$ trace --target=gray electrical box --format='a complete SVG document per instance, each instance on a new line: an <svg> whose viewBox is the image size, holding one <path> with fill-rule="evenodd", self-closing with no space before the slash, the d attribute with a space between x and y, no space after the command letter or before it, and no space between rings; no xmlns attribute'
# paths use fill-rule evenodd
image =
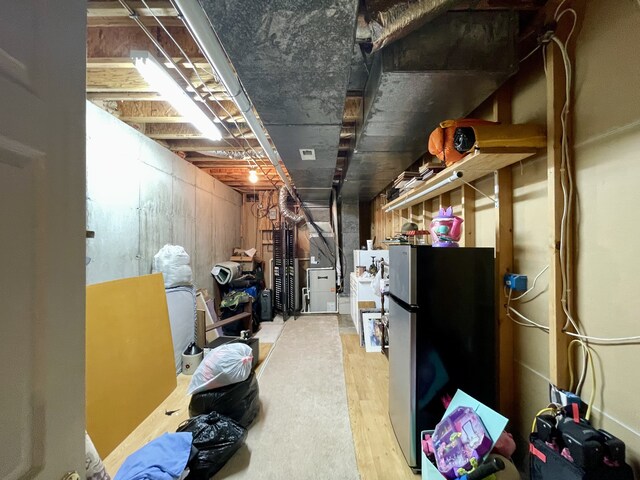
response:
<svg viewBox="0 0 640 480"><path fill-rule="evenodd" d="M336 273L334 268L309 268L307 271L307 284L309 299L309 306L308 313L337 313L338 309L338 298L336 290Z"/></svg>

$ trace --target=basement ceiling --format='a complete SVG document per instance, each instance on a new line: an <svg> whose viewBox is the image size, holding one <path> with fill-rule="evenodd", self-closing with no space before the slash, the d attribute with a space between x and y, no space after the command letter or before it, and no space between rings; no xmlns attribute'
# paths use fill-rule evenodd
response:
<svg viewBox="0 0 640 480"><path fill-rule="evenodd" d="M368 55L371 39L367 37L368 23L378 12L403 2L392 0L200 0L283 162L283 167L304 202L327 203L332 188L337 188L345 198L367 200L376 194L424 153L428 133L434 120L425 120L430 108L428 101L407 89L406 96L424 115L407 117L406 127L392 131L393 142L410 146L397 149L392 160L387 150L378 148L379 125L393 124L393 108L379 108L374 123L367 124L371 119L371 103L377 95L373 87L381 78L384 55L397 55L400 43ZM240 114L188 32L169 1L88 0L87 91L88 99L223 182L242 192L279 188L282 183ZM147 50L161 61L178 81L182 81L170 63L164 60L154 40L173 60L215 113L224 138L217 142L207 140L146 84L129 59L130 50ZM471 0L444 3L457 13L481 11L516 15L512 41L515 45L518 25L520 51L526 53L535 46L536 27L544 21L541 9L546 0ZM477 70L484 86L481 92L461 106L455 114L466 115L516 69L513 65L494 75ZM134 11L154 41L130 17L122 3ZM416 37L428 41L431 22L444 22L441 18L427 23ZM248 182L249 167L258 167L259 183L253 185ZM302 161L300 150L314 149L315 161ZM448 112L435 109L432 113L442 116ZM354 154L357 143L362 148Z"/></svg>

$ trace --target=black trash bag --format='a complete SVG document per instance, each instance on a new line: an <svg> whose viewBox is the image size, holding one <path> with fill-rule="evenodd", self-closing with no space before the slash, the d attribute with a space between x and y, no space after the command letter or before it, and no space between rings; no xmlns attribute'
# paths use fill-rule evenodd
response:
<svg viewBox="0 0 640 480"><path fill-rule="evenodd" d="M259 388L257 379L255 373L252 372L248 378L244 381L211 390L198 393L192 396L189 406L189 412L190 416L195 416L212 412L216 412L230 418L242 426L246 428L250 425L257 415L260 409L259 396Z"/></svg>
<svg viewBox="0 0 640 480"><path fill-rule="evenodd" d="M187 480L207 480L222 468L226 463L241 446L245 439L247 433L245 429L232 420L216 412L191 418L182 423L178 428L177 432L191 432L193 436L193 445L199 452L188 464L190 471Z"/></svg>
<svg viewBox="0 0 640 480"><path fill-rule="evenodd" d="M455 129L454 136L454 140L453 144L456 151L462 153L466 152L470 150L474 147L476 141L474 128L470 127L460 127Z"/></svg>

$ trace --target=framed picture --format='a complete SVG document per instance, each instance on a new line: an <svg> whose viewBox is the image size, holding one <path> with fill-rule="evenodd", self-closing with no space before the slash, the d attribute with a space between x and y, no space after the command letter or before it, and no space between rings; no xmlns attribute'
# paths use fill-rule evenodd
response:
<svg viewBox="0 0 640 480"><path fill-rule="evenodd" d="M366 352L381 352L382 344L381 315L380 310L375 312L363 312L362 317L362 326L363 326L361 338L363 337Z"/></svg>
<svg viewBox="0 0 640 480"><path fill-rule="evenodd" d="M358 323L357 328L357 332L359 336L360 344L361 347L365 347L364 315L373 314L377 313L380 314L380 309L375 308L371 307L372 308L359 308Z"/></svg>

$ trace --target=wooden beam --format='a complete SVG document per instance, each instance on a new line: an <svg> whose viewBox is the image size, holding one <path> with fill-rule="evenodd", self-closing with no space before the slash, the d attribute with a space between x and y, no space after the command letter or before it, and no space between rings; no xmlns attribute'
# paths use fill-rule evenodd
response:
<svg viewBox="0 0 640 480"><path fill-rule="evenodd" d="M196 139L184 139L180 140L168 141L168 148L173 151L195 152L210 151L215 152L219 151L232 152L243 152L248 149L253 153L251 149L247 145L248 142L257 152L261 152L262 150L257 140L249 138L247 142L242 141L240 145L235 144L231 145L224 141L219 141L215 142L210 140Z"/></svg>
<svg viewBox="0 0 640 480"><path fill-rule="evenodd" d="M90 28L87 32L87 58L122 58L129 57L131 50L145 50L150 52L158 59L161 55L153 42L139 26L128 27ZM149 27L149 31L165 52L173 58L183 56L181 49L185 52L188 57L193 59L205 57L185 27L167 27L171 37L160 27ZM173 38L177 42L180 48L175 45Z"/></svg>
<svg viewBox="0 0 640 480"><path fill-rule="evenodd" d="M130 57L93 57L91 58L87 58L87 69L100 68L123 69L136 69ZM172 60L178 65L186 69L198 68L199 72L203 70L211 71L211 67L205 59L200 57L191 59L193 63L190 63L182 57L173 57ZM162 62L160 58L157 59L167 68L173 68L172 64L166 60Z"/></svg>
<svg viewBox="0 0 640 480"><path fill-rule="evenodd" d="M464 221L463 228L464 236L463 247L476 247L475 204L475 191L468 184L463 184L461 190L462 217Z"/></svg>
<svg viewBox="0 0 640 480"><path fill-rule="evenodd" d="M145 129L145 135L154 139L164 139L168 140L177 139L206 139L207 137L189 123L147 123ZM256 135L247 128L240 131L232 127L227 127L236 135L240 136L241 134L248 139L254 139ZM234 141L233 137L229 135L226 131L220 129L224 139Z"/></svg>
<svg viewBox="0 0 640 480"><path fill-rule="evenodd" d="M138 27L137 23L129 17L115 16L92 16L87 18L87 28L106 28L129 27ZM166 27L184 27L184 23L178 17L170 17L162 16L157 19ZM158 21L152 17L139 17L139 19L146 27L158 27Z"/></svg>
<svg viewBox="0 0 640 480"><path fill-rule="evenodd" d="M496 201L495 244L496 266L495 270L496 274L495 286L496 290L499 366L499 400L500 410L508 419L515 413L514 376L514 350L513 346L514 326L507 314L505 306L507 302L503 287L503 278L505 274L513 271L513 192L511 168L507 167L496 171L494 175L494 190ZM512 123L512 111L511 106L512 86L508 83L495 93L493 106L494 120L504 123Z"/></svg>
<svg viewBox="0 0 640 480"><path fill-rule="evenodd" d="M188 156L184 158L191 163L198 165L208 163L216 163L222 166L233 166L246 165L246 160L239 158L231 158L215 156Z"/></svg>
<svg viewBox="0 0 640 480"><path fill-rule="evenodd" d="M546 52L547 126L547 181L548 209L550 225L548 246L550 271L549 276L549 357L550 381L561 388L569 388L568 361L568 349L569 337L562 332L566 319L561 303L562 293L562 283L559 252L561 234L561 222L563 207L563 196L560 177L562 128L560 116L565 100L565 79L561 54L552 42Z"/></svg>
<svg viewBox="0 0 640 480"><path fill-rule="evenodd" d="M177 16L177 12L173 7L170 1L164 1L152 0L146 1L147 7L140 1L127 0L127 4L140 16ZM107 1L87 0L87 13L88 17L128 17L129 13L118 1Z"/></svg>
<svg viewBox="0 0 640 480"><path fill-rule="evenodd" d="M358 96L347 96L344 109L343 116L343 121L346 122L356 121L362 117L362 97Z"/></svg>
<svg viewBox="0 0 640 480"><path fill-rule="evenodd" d="M183 123L188 122L167 102L152 101L140 102L130 102L120 101L117 105L115 115L123 121L127 122L142 123ZM231 102L221 102L222 106L215 104L210 104L210 106L216 113L220 119L226 123L245 123L245 119L239 114L235 105Z"/></svg>
<svg viewBox="0 0 640 480"><path fill-rule="evenodd" d="M136 69L112 68L91 68L87 70L86 83L86 92L156 92L142 77ZM207 75L201 72L200 77L206 83L206 87L214 93L224 92L224 87L216 82L211 74ZM199 88L203 85L195 74L191 72L188 77L192 84L201 91L203 95L208 94L207 88ZM181 78L175 75L176 83L188 89L190 89Z"/></svg>
<svg viewBox="0 0 640 480"><path fill-rule="evenodd" d="M514 355L513 340L514 330L513 323L507 316L505 306L507 302L503 287L503 275L513 271L513 193L511 173L509 169L501 169L496 171L494 176L495 194L498 201L496 209L495 243L496 247L496 289L498 322L498 341L499 363L499 403L501 413L509 418L515 413L514 395Z"/></svg>

